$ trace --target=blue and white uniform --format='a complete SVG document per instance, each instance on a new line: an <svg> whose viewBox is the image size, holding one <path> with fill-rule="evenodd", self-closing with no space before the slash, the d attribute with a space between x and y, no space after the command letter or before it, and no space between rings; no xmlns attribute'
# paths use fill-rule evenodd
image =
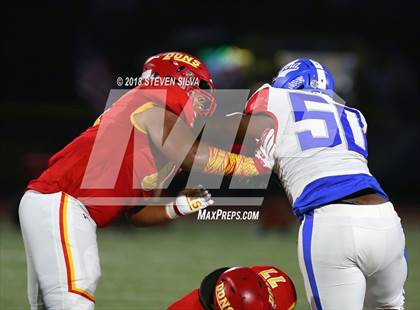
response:
<svg viewBox="0 0 420 310"><path fill-rule="evenodd" d="M276 142L277 146L275 171L281 181L292 204L293 211L301 221L298 246L300 268L304 278L307 296L312 309L356 310L365 307L369 309L403 309L404 300L403 287L406 277L407 267L404 255L405 240L399 217L395 211L391 202L375 205L356 205L339 203L340 199L363 190L378 194L388 201L387 195L369 171L367 164L367 123L361 112L336 102L326 93L303 90L293 90L273 87L267 84L259 89L250 99L247 106L247 113L264 113L272 117L276 124Z"/></svg>

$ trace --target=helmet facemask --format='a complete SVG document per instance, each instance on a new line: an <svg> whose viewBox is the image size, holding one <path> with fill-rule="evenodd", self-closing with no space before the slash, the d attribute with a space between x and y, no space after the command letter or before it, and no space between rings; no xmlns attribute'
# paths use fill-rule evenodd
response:
<svg viewBox="0 0 420 310"><path fill-rule="evenodd" d="M211 116L214 112L216 108L216 101L213 95L214 90L214 86L207 81L199 78L196 74L187 69L183 65L176 70L181 73L182 77L189 79L193 82L184 88L181 82L179 86L187 91L194 108L195 112L199 115L203 117L207 117Z"/></svg>
<svg viewBox="0 0 420 310"><path fill-rule="evenodd" d="M216 108L216 101L213 95L214 90L210 86L206 81L200 79L199 88L194 89L190 92L190 96L192 96L192 100L194 109L200 116L207 117L211 116L214 112Z"/></svg>

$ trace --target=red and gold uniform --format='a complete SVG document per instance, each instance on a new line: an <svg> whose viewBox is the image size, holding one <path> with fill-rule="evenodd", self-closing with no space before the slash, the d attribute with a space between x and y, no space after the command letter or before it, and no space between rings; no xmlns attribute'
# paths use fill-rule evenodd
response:
<svg viewBox="0 0 420 310"><path fill-rule="evenodd" d="M176 103L188 101L187 95L177 87L169 87L164 90L149 89L145 87L137 87L124 95L89 128L50 159L48 167L38 178L30 182L27 188L46 194L58 192L64 192L82 201L92 217L100 228L109 224L129 207L133 198L151 196L153 187L157 172L156 154L154 154L146 132L140 128L135 129L131 121L133 115L144 112L155 105L168 106L171 110L186 103ZM99 197L108 197L125 199L125 204L117 205L95 205L94 200L91 204L89 199ZM186 105L184 111L172 111L180 115L187 123L191 122L193 111Z"/></svg>
<svg viewBox="0 0 420 310"><path fill-rule="evenodd" d="M26 255L28 279L28 299L32 309L64 309L93 310L95 301L94 293L101 274L96 234L97 226L101 227L106 226L132 206L143 205L139 199L147 198L175 172L175 166L163 158L150 142L146 131L134 122L137 115L157 105L175 114L191 126L197 113L190 99L192 91L207 85L210 89L214 88L208 68L194 56L178 52L170 52L156 55L148 59L144 65L142 78L170 78L177 81L183 78L197 78L200 84L182 88L178 83L171 83L142 85L129 91L122 96L89 128L50 159L47 169L36 179L30 182L19 206L19 217ZM204 116L209 116L215 108L214 96L203 93L202 111Z"/></svg>
<svg viewBox="0 0 420 310"><path fill-rule="evenodd" d="M167 164L160 169L161 164L145 131L140 127L135 128L132 121L134 116L156 105L162 106L181 117L188 123L192 121L193 109L187 106L182 109L189 97L179 87L167 87L163 89L150 89L146 87L138 87L129 91L118 100L89 128L50 159L48 167L38 178L30 182L20 204L19 215L28 263L28 297L32 308L67 309L94 309L94 294L100 274L99 258L96 237L96 228L106 226L128 209L135 205L138 198L146 198L152 195L154 188L175 170L173 164ZM108 206L107 199L111 202Z"/></svg>
<svg viewBox="0 0 420 310"><path fill-rule="evenodd" d="M276 310L291 310L295 308L297 299L295 287L292 281L286 273L274 266L266 265L258 265L256 266L250 266L250 268L261 276L271 288L273 293ZM168 310L182 310L186 309L193 310L207 310L200 299L199 289L195 289L168 307ZM232 305L235 310L236 308Z"/></svg>
<svg viewBox="0 0 420 310"><path fill-rule="evenodd" d="M19 216L27 259L28 281L28 299L32 308L94 310L94 294L100 275L99 257L96 236L96 227L105 227L131 207L145 204L138 199L147 199L175 172L176 166L165 159L150 141L147 132L135 122L135 117L157 105L175 114L191 127L197 112L205 117L211 115L215 108L215 100L212 94L203 91L206 85L214 89L210 74L206 66L193 56L178 52L157 54L148 59L144 65L142 77L154 79L170 77L177 81L183 78L198 78L199 86L181 86L177 83L161 85L144 84L129 91L119 99L89 128L50 159L47 169L36 179L30 182L19 206ZM229 174L236 170L247 175L259 174L252 159L210 148L208 163L203 172ZM191 94L194 90L200 93L200 109L195 109Z"/></svg>

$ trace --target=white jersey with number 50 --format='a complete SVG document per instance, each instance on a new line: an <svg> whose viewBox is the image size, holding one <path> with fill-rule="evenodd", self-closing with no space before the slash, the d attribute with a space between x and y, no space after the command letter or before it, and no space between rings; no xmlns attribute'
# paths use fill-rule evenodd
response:
<svg viewBox="0 0 420 310"><path fill-rule="evenodd" d="M361 112L356 109L345 106L336 102L328 95L303 91L274 88L267 84L259 89L250 99L247 105L246 113L264 113L269 115L276 121L276 142L277 146L275 171L280 179L293 204L293 210L298 217L307 212L361 190L369 188L386 198L388 198L374 177L370 174L367 164L367 143L366 136L367 124Z"/></svg>

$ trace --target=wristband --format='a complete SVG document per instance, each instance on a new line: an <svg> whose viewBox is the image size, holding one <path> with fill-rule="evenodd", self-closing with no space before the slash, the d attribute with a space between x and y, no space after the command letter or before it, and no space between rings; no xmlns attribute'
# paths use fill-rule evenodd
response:
<svg viewBox="0 0 420 310"><path fill-rule="evenodd" d="M183 215L179 212L179 211L175 203L173 202L169 202L171 203L166 204L165 209L167 215L170 219L174 219L179 217Z"/></svg>

